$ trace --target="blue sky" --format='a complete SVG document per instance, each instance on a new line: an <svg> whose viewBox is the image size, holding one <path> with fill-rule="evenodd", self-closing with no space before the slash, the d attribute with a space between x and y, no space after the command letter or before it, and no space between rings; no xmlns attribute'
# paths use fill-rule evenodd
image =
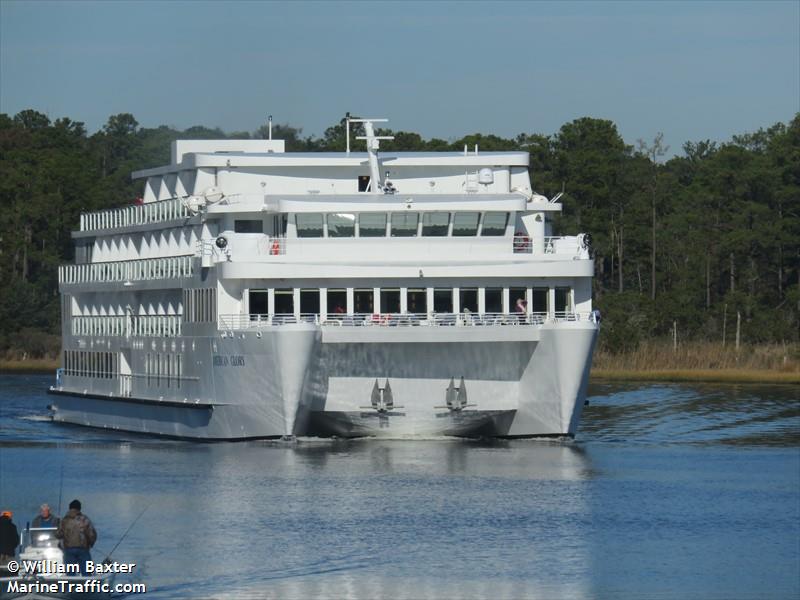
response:
<svg viewBox="0 0 800 600"><path fill-rule="evenodd" d="M276 121L304 127L304 134L319 134L347 112L389 118L392 129L416 131L426 137L456 138L475 131L511 136L521 132L553 134L564 123L584 115L614 120L628 144L662 131L675 153L686 140L728 140L730 136L791 119L800 109L800 2L609 2L419 3L117 2L63 2L0 0L0 112L13 114L26 107L83 121L94 132L113 114L130 111L143 126L171 125L182 128L197 124L252 132L272 113Z"/></svg>

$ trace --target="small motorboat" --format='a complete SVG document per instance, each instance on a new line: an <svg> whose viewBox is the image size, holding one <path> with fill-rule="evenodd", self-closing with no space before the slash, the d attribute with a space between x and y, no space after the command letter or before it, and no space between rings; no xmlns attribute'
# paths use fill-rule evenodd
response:
<svg viewBox="0 0 800 600"><path fill-rule="evenodd" d="M0 566L0 600L23 599L80 599L84 600L110 597L114 589L114 580L117 573L80 573L78 565L65 563L63 552L56 537L57 528L52 527L42 528L27 527L22 534L19 557L6 565Z"/></svg>

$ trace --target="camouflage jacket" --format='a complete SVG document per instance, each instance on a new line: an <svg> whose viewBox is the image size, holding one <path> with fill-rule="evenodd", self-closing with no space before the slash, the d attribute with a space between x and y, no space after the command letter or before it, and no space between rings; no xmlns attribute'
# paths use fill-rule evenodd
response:
<svg viewBox="0 0 800 600"><path fill-rule="evenodd" d="M63 540L63 546L66 548L91 548L95 543L97 536L96 532L90 519L76 509L70 509L61 522L56 533L56 537Z"/></svg>

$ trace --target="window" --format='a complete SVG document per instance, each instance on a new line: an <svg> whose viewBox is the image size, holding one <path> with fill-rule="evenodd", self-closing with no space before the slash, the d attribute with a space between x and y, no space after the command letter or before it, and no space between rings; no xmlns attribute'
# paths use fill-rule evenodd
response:
<svg viewBox="0 0 800 600"><path fill-rule="evenodd" d="M358 192L367 192L369 189L371 177L366 175L358 176Z"/></svg>
<svg viewBox="0 0 800 600"><path fill-rule="evenodd" d="M509 291L510 312L515 313L523 313L527 312L527 288L510 288Z"/></svg>
<svg viewBox="0 0 800 600"><path fill-rule="evenodd" d="M554 309L556 313L568 312L572 310L571 305L570 288L555 288L555 305Z"/></svg>
<svg viewBox="0 0 800 600"><path fill-rule="evenodd" d="M327 289L327 313L330 315L342 315L347 313L347 294L345 289Z"/></svg>
<svg viewBox="0 0 800 600"><path fill-rule="evenodd" d="M548 288L532 288L532 299L531 312L536 313L547 313L547 306Z"/></svg>
<svg viewBox="0 0 800 600"><path fill-rule="evenodd" d="M334 238L349 237L355 237L355 214L339 213L327 214L328 237Z"/></svg>
<svg viewBox="0 0 800 600"><path fill-rule="evenodd" d="M268 314L268 294L267 290L249 290L249 313L256 315L264 315Z"/></svg>
<svg viewBox="0 0 800 600"><path fill-rule="evenodd" d="M453 290L449 288L445 288L443 289L434 289L434 312L441 313L453 313Z"/></svg>
<svg viewBox="0 0 800 600"><path fill-rule="evenodd" d="M380 293L380 308L382 313L400 313L400 289L382 289Z"/></svg>
<svg viewBox="0 0 800 600"><path fill-rule="evenodd" d="M386 234L387 217L386 213L359 213L359 237L384 237Z"/></svg>
<svg viewBox="0 0 800 600"><path fill-rule="evenodd" d="M258 234L263 233L263 220L240 220L236 219L234 223L234 233L256 233Z"/></svg>
<svg viewBox="0 0 800 600"><path fill-rule="evenodd" d="M443 212L429 212L423 213L422 232L422 236L447 236L448 232L450 216L449 213Z"/></svg>
<svg viewBox="0 0 800 600"><path fill-rule="evenodd" d="M485 288L485 313L503 313L503 302L502 300L503 292L502 288Z"/></svg>
<svg viewBox="0 0 800 600"><path fill-rule="evenodd" d="M322 213L299 213L295 215L297 230L297 238L316 238L323 237L323 217Z"/></svg>
<svg viewBox="0 0 800 600"><path fill-rule="evenodd" d="M426 289L407 289L407 312L413 314L424 314L428 312L427 307L427 294Z"/></svg>
<svg viewBox="0 0 800 600"><path fill-rule="evenodd" d="M320 296L319 289L300 289L300 310L301 314L318 314L320 311Z"/></svg>
<svg viewBox="0 0 800 600"><path fill-rule="evenodd" d="M371 289L358 289L354 290L354 313L359 314L370 314L374 312L374 291Z"/></svg>
<svg viewBox="0 0 800 600"><path fill-rule="evenodd" d="M276 289L274 294L275 300L275 307L274 305L275 314L294 314L294 299L293 290L289 288L285 289Z"/></svg>
<svg viewBox="0 0 800 600"><path fill-rule="evenodd" d="M478 224L480 213L476 212L465 212L463 213L455 213L453 220L453 236L473 236L477 235Z"/></svg>
<svg viewBox="0 0 800 600"><path fill-rule="evenodd" d="M406 213L392 213L391 218L391 237L413 237L417 235L417 229L419 218L419 213L413 212Z"/></svg>
<svg viewBox="0 0 800 600"><path fill-rule="evenodd" d="M460 310L463 312L468 312L478 313L478 289L460 288L459 290Z"/></svg>
<svg viewBox="0 0 800 600"><path fill-rule="evenodd" d="M486 212L484 215L481 233L482 236L504 236L506 227L508 220L508 213L504 212Z"/></svg>

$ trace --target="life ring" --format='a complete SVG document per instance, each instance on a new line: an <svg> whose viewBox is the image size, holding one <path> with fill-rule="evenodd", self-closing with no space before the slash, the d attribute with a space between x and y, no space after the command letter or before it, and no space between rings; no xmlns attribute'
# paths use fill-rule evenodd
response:
<svg viewBox="0 0 800 600"><path fill-rule="evenodd" d="M526 251L531 248L530 242L530 238L521 232L516 232L514 238L514 250L519 252L522 251Z"/></svg>
<svg viewBox="0 0 800 600"><path fill-rule="evenodd" d="M279 255L280 253L280 245L278 240L277 239L273 241L273 242L270 249L270 254L273 255Z"/></svg>

